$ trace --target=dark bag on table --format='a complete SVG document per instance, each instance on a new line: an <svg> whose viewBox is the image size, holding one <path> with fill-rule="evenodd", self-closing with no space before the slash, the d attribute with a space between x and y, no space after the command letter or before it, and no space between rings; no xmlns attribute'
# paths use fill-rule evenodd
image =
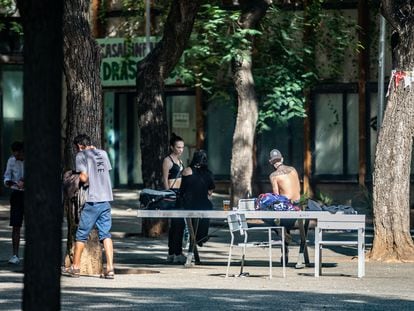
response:
<svg viewBox="0 0 414 311"><path fill-rule="evenodd" d="M140 202L140 208L142 209L157 210L155 209L165 210L172 209L176 209L176 200L177 194L171 190L167 190L161 191L150 189L143 189L140 194L139 200Z"/></svg>

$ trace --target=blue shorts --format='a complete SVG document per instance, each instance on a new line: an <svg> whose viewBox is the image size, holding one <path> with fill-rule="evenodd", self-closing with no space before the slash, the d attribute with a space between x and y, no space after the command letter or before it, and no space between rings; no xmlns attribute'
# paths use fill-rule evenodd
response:
<svg viewBox="0 0 414 311"><path fill-rule="evenodd" d="M80 217L78 228L76 234L76 241L85 242L88 240L89 233L90 233L95 225L97 226L99 239L101 241L107 238L111 238L111 234L109 232L111 228L112 223L111 214L111 207L109 202L86 202L82 210Z"/></svg>

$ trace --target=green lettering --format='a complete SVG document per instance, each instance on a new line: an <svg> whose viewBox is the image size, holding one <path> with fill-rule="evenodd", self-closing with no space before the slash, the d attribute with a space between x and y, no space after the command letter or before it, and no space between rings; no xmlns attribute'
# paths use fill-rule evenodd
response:
<svg viewBox="0 0 414 311"><path fill-rule="evenodd" d="M112 67L111 65L112 73L112 80L120 80L119 73L119 64L115 61L111 63Z"/></svg>
<svg viewBox="0 0 414 311"><path fill-rule="evenodd" d="M105 80L103 81L110 80L111 76L111 65L109 63L105 62L103 62L102 65L102 79Z"/></svg>
<svg viewBox="0 0 414 311"><path fill-rule="evenodd" d="M127 62L126 61L122 61L121 64L120 80L127 80L128 78L127 66Z"/></svg>

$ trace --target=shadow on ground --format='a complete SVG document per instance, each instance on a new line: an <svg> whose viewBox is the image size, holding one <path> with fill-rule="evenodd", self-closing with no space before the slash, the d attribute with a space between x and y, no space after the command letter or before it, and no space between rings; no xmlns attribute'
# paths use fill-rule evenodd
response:
<svg viewBox="0 0 414 311"><path fill-rule="evenodd" d="M397 310L410 310L414 310L414 302L394 299L383 298L354 294L328 294L264 290L234 290L230 289L224 290L205 289L201 290L161 288L154 289L136 288L131 287L119 289L95 288L94 292L99 296L99 310L112 310L113 306L105 309L105 305L116 306L117 310L215 310L312 310ZM62 310L79 310L79 305L85 310L97 307L95 299L91 299L90 288L86 289L79 287L66 288L63 290ZM71 297L70 301L66 298L70 295L75 297Z"/></svg>

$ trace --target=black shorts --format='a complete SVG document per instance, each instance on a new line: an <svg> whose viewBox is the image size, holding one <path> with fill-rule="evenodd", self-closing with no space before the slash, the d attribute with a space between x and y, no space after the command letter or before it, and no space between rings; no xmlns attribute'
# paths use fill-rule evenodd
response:
<svg viewBox="0 0 414 311"><path fill-rule="evenodd" d="M11 192L10 201L10 226L15 227L21 227L22 225L24 213L24 192L15 190Z"/></svg>

